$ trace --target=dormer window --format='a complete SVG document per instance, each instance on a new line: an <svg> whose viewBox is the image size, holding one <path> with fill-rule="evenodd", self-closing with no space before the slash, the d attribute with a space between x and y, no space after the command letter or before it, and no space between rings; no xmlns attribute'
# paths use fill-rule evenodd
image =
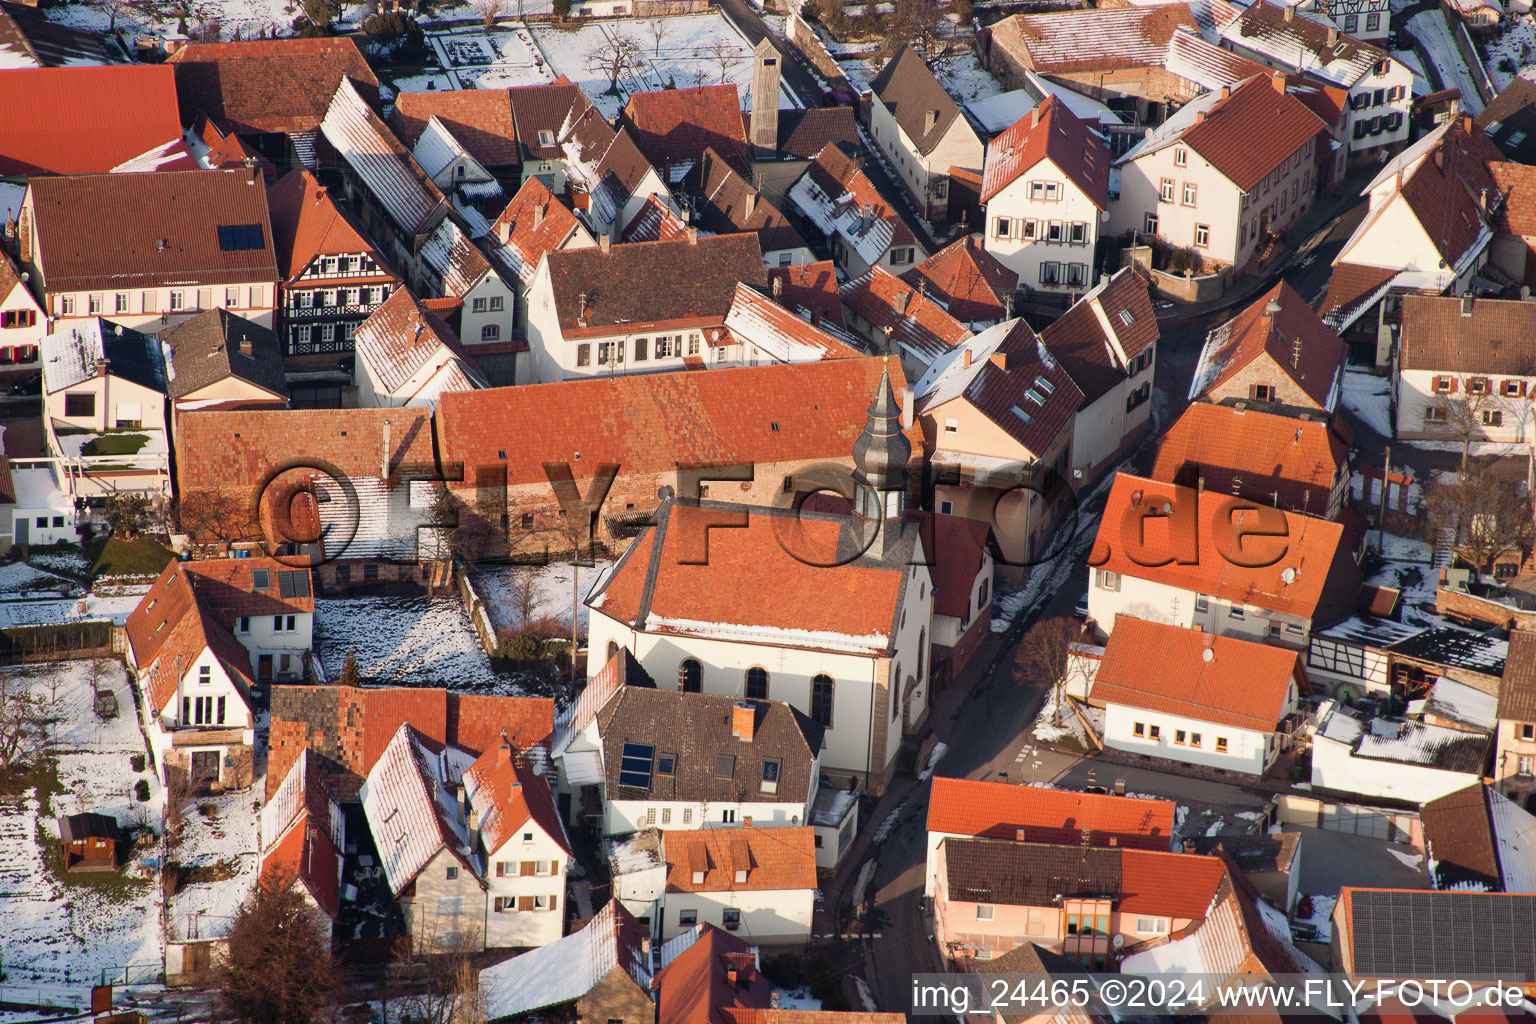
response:
<svg viewBox="0 0 1536 1024"><path fill-rule="evenodd" d="M702 870L696 870L691 873L692 884L696 885L700 885L704 884L705 878L705 872Z"/></svg>
<svg viewBox="0 0 1536 1024"><path fill-rule="evenodd" d="M734 880L736 884L746 884L748 872L744 869L737 869L734 874Z"/></svg>
<svg viewBox="0 0 1536 1024"><path fill-rule="evenodd" d="M555 143L553 132L547 129L540 129L537 134L538 136L538 142L541 147L552 147Z"/></svg>

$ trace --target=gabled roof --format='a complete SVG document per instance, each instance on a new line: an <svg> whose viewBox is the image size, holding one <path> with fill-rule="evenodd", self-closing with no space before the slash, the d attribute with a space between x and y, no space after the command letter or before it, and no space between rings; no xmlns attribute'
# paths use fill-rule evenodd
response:
<svg viewBox="0 0 1536 1024"><path fill-rule="evenodd" d="M308 170L297 167L268 187L268 203L272 225L274 248L280 275L289 282L303 272L317 257L328 255L367 254L383 269L389 265L350 214ZM371 279L389 271L381 270L363 276Z"/></svg>
<svg viewBox="0 0 1536 1024"><path fill-rule="evenodd" d="M749 231L757 233L763 251L804 248L807 244L786 216L756 188L732 168L729 162L712 148L705 148L696 174L702 188L697 211L701 228L718 234Z"/></svg>
<svg viewBox="0 0 1536 1024"><path fill-rule="evenodd" d="M1444 889L1467 883L1484 886L1491 890L1502 889L1497 841L1490 815L1489 801L1506 799L1480 782L1423 804L1420 810L1427 856L1433 867L1432 880L1436 887Z"/></svg>
<svg viewBox="0 0 1536 1024"><path fill-rule="evenodd" d="M1212 165L1216 170L1243 191L1250 191L1310 141L1329 128L1312 110L1275 84L1284 80L1257 74L1234 87L1208 93L1188 103L1141 142L1120 157L1117 163L1130 162L1176 144L1187 145Z"/></svg>
<svg viewBox="0 0 1536 1024"><path fill-rule="evenodd" d="M1114 623L1090 695L1094 701L1168 714L1180 718L1264 733L1274 732L1286 713L1292 680L1305 687L1305 676L1295 651L1120 614Z"/></svg>
<svg viewBox="0 0 1536 1024"><path fill-rule="evenodd" d="M169 350L170 379L169 394L173 399L180 399L224 380L234 379L264 390L276 398L286 399L288 395L280 342L272 330L222 308L215 308L196 315L167 330L161 341Z"/></svg>
<svg viewBox="0 0 1536 1024"><path fill-rule="evenodd" d="M568 461L574 451L600 453L627 474L673 473L679 463L773 463L848 457L865 421L865 410L888 363L883 359L867 358L713 370L707 373L627 374L555 383L516 386L445 396L437 409L437 438L444 461L464 462L468 482L478 467L504 467L509 486L533 483L547 486L544 463ZM571 465L577 481L587 480L599 467L594 457ZM889 367L898 388L905 384L893 360ZM671 425L684 420L690 430L678 433ZM527 423L540 423L540 431L529 433Z"/></svg>
<svg viewBox="0 0 1536 1024"><path fill-rule="evenodd" d="M227 622L220 621L205 602L192 598L175 619L166 619L149 639L145 648L154 652L152 656L142 658L135 647L135 660L138 667L140 683L150 703L152 716L157 717L173 703L182 679L205 650L210 651L230 676L242 698L253 681L249 652L234 638ZM145 606L142 601L135 614Z"/></svg>
<svg viewBox="0 0 1536 1024"><path fill-rule="evenodd" d="M1494 224L1497 231L1524 236L1536 235L1536 167L1525 164L1506 162L1489 163L1488 168L1503 199L1494 215Z"/></svg>
<svg viewBox="0 0 1536 1024"><path fill-rule="evenodd" d="M385 390L392 393L403 387L428 361L446 348L455 360L464 360L466 372L482 387L488 386L479 373L468 361L468 357L454 332L438 315L415 300L408 289L401 287L372 313L355 331L354 340L358 358L366 362Z"/></svg>
<svg viewBox="0 0 1536 1024"><path fill-rule="evenodd" d="M41 68L67 66L81 66L130 63L113 38L104 32L88 31L48 20L37 6L5 0L0 5L0 60L9 68Z"/></svg>
<svg viewBox="0 0 1536 1024"><path fill-rule="evenodd" d="M741 106L737 87L733 84L722 85L632 93L621 115L623 121L633 133L640 150L653 166L687 169L701 160L705 149L713 147L739 174L751 174L749 151L741 117ZM675 184L678 179L674 177L668 184Z"/></svg>
<svg viewBox="0 0 1536 1024"><path fill-rule="evenodd" d="M587 994L617 970L628 976L639 992L648 994L652 983L644 928L614 899L609 901L581 930L480 971L479 988L484 998L486 1020L496 1022L577 1000Z"/></svg>
<svg viewBox="0 0 1536 1024"><path fill-rule="evenodd" d="M1325 323L1342 330L1385 293L1399 272L1396 268L1381 268L1345 262L1334 263L1326 295L1319 311Z"/></svg>
<svg viewBox="0 0 1536 1024"><path fill-rule="evenodd" d="M1476 117L1475 126L1488 134L1496 144L1512 159L1527 163L1536 158L1536 82L1524 75L1515 75Z"/></svg>
<svg viewBox="0 0 1536 1024"><path fill-rule="evenodd" d="M36 177L30 183L43 285L50 291L122 290L191 283L206 286L278 280L265 191L255 170L207 170ZM165 217L165 210L178 210L174 218ZM113 226L106 234L100 230L103 223Z"/></svg>
<svg viewBox="0 0 1536 1024"><path fill-rule="evenodd" d="M495 270L485 256L454 219L444 217L421 245L418 256L423 265L430 268L441 283L441 294L430 297L463 299L489 275L494 274Z"/></svg>
<svg viewBox="0 0 1536 1024"><path fill-rule="evenodd" d="M1161 338L1151 301L1147 282L1136 267L1126 267L1103 279L1040 333L1042 341L1082 392L1085 408L1129 378L1128 364Z"/></svg>
<svg viewBox="0 0 1536 1024"><path fill-rule="evenodd" d="M770 292L777 302L808 320L816 319L832 325L842 325L842 313L835 265L830 259L815 262L768 269Z"/></svg>
<svg viewBox="0 0 1536 1024"><path fill-rule="evenodd" d="M547 780L533 768L521 754L514 750L504 731L497 745L481 754L463 773L465 793L478 816L482 844L487 857L492 856L529 822L535 824L569 856L572 850Z"/></svg>
<svg viewBox="0 0 1536 1024"><path fill-rule="evenodd" d="M1115 478L1089 560L1092 566L1176 588L1312 620L1314 627L1326 625L1354 611L1360 576L1339 524L1266 507L1206 489L1201 493L1121 472ZM1199 523L1193 562L1150 566L1189 541L1187 533L1175 532L1180 515ZM1143 539L1141 551L1127 551L1123 538L1137 536L1138 525ZM1171 517L1163 515L1163 505L1175 506ZM1252 568L1239 562L1267 563Z"/></svg>
<svg viewBox="0 0 1536 1024"><path fill-rule="evenodd" d="M623 242L669 241L686 238L688 226L678 214L655 193L647 196L640 208L619 236Z"/></svg>
<svg viewBox="0 0 1536 1024"><path fill-rule="evenodd" d="M817 882L812 827L781 827L765 828L746 827L730 829L668 830L662 838L667 870L666 892L753 892L815 889ZM702 871L703 881L695 880Z"/></svg>
<svg viewBox="0 0 1536 1024"><path fill-rule="evenodd" d="M618 688L595 715L602 743L608 799L732 803L749 801L806 805L815 794L816 778L812 768L821 749L824 729L784 701L754 701L751 706L754 728L750 740L737 737L734 726L735 697L627 685ZM629 770L637 760L623 753L629 744L650 745L654 754L672 756L674 772L664 776L650 769L648 786L634 786L637 776ZM780 773L775 795L759 795L764 759L779 761ZM720 758L729 758L730 774L721 774Z"/></svg>
<svg viewBox="0 0 1536 1024"><path fill-rule="evenodd" d="M1018 285L1018 275L1005 266L986 250L980 235L966 235L901 275L903 280L915 286L922 280L925 291L944 303L950 316L965 323L1002 319L1007 315L1009 299Z"/></svg>
<svg viewBox="0 0 1536 1024"><path fill-rule="evenodd" d="M874 98L884 104L896 122L921 154L928 155L938 146L956 119L961 117L959 107L934 75L921 55L904 42L885 64L870 85Z"/></svg>
<svg viewBox="0 0 1536 1024"><path fill-rule="evenodd" d="M1266 357L1321 409L1331 412L1336 404L1345 355L1344 343L1288 284L1283 281L1208 334L1191 386L1188 398L1193 401L1226 383L1256 360ZM1278 310L1270 313L1270 303L1278 304Z"/></svg>
<svg viewBox="0 0 1536 1024"><path fill-rule="evenodd" d="M1050 844L987 839L945 838L940 848L948 875L948 900L1014 906L1056 907L1062 898L1110 896L1116 912L1197 920L1205 918L1228 876L1225 863L1218 857L1111 847L1083 847L1079 844Z"/></svg>
<svg viewBox="0 0 1536 1024"><path fill-rule="evenodd" d="M253 148L248 140L232 132L225 132L213 121L205 115L198 115L185 137L199 167L210 169L232 169L243 166L253 160L267 182L277 178L277 170L272 161Z"/></svg>
<svg viewBox="0 0 1536 1024"><path fill-rule="evenodd" d="M592 245L591 238L573 213L557 200L538 177L528 177L492 226L493 258L525 285L531 283L544 255L568 245Z"/></svg>
<svg viewBox="0 0 1536 1024"><path fill-rule="evenodd" d="M1150 478L1191 487L1201 481L1211 490L1314 515L1326 515L1334 482L1347 463L1349 447L1325 418L1283 416L1256 408L1242 410L1224 404L1197 403L1190 405L1159 442Z"/></svg>
<svg viewBox="0 0 1536 1024"><path fill-rule="evenodd" d="M190 124L200 112L209 116L223 127L241 133L312 131L320 125L342 80L349 80L365 103L376 106L379 102L379 83L354 38L346 35L320 38L290 38L220 43L191 43L172 55L169 62L174 68L183 124Z"/></svg>
<svg viewBox="0 0 1536 1024"><path fill-rule="evenodd" d="M1081 71L1162 66L1173 34L1181 29L1198 33L1198 27L1187 3L1172 3L1043 14L1013 15L992 27L993 45L1001 45L1035 71L1047 75Z"/></svg>
<svg viewBox="0 0 1536 1024"><path fill-rule="evenodd" d="M704 924L693 942L658 972L655 981L658 1003L657 1024L751 1024L752 1014L768 1012L773 999L772 985L760 969L758 951L741 939L709 924Z"/></svg>
<svg viewBox="0 0 1536 1024"><path fill-rule="evenodd" d="M1091 845L1108 846L1112 838L1119 847L1167 851L1173 839L1175 807L1172 801L1090 793L934 776L926 828L932 833L1021 841L1068 843L1078 842L1084 829L1089 830Z"/></svg>
<svg viewBox="0 0 1536 1024"><path fill-rule="evenodd" d="M1500 688L1498 714L1502 721L1536 722L1536 632L1513 630L1509 637L1509 648Z"/></svg>
<svg viewBox="0 0 1536 1024"><path fill-rule="evenodd" d="M786 198L826 235L836 234L868 264L873 265L894 245L916 245L916 239L904 221L860 168L854 155L856 147L845 149L837 143L828 143L786 193Z"/></svg>
<svg viewBox="0 0 1536 1024"><path fill-rule="evenodd" d="M1522 377L1536 375L1536 322L1528 302L1467 297L1407 295L1403 297L1399 345L1399 366L1405 370L1426 370L1459 374L1486 374Z"/></svg>
<svg viewBox="0 0 1536 1024"><path fill-rule="evenodd" d="M378 116L350 79L341 80L320 124L323 135L362 181L377 202L406 233L415 234L425 229L429 220L444 204L444 196L438 187Z"/></svg>
<svg viewBox="0 0 1536 1024"><path fill-rule="evenodd" d="M359 793L390 892L398 896L441 849L478 877L484 873L469 845L467 833L456 812L457 802L451 787L459 785L472 760L456 748L428 742L408 724L402 724L366 777Z"/></svg>
<svg viewBox="0 0 1536 1024"><path fill-rule="evenodd" d="M39 173L78 174L106 173L147 153L165 147L164 158L156 169L190 169L196 166L182 143L173 72L165 67L136 65L122 66L0 70L0 95L5 97L6 116L0 120L0 176L28 176Z"/></svg>
<svg viewBox="0 0 1536 1024"><path fill-rule="evenodd" d="M804 512L795 517L795 543L783 542L786 510L706 503L703 507L668 502L586 600L589 608L645 632L722 639L865 655L888 652L893 645L906 577L905 568L868 555L834 566L838 554L857 542L851 517ZM702 523L717 520L721 509L729 510L740 524L729 531L710 530L709 557L704 565L684 553L696 545Z"/></svg>
<svg viewBox="0 0 1536 1024"><path fill-rule="evenodd" d="M93 317L55 331L43 337L39 343L43 393L54 394L80 384L98 374L100 365L105 362L110 375L162 394L166 392L166 375L158 341L153 337L98 317Z"/></svg>
<svg viewBox="0 0 1536 1024"><path fill-rule="evenodd" d="M777 151L782 159L810 160L829 143L841 143L853 146L859 145L856 116L853 107L814 107L805 109L781 108L778 112L778 132ZM742 113L744 128L750 123L750 111Z"/></svg>
<svg viewBox="0 0 1536 1024"><path fill-rule="evenodd" d="M464 89L421 92L402 92L395 97L389 123L405 146L414 150L430 118L436 117L473 158L486 168L509 167L521 164L509 89Z"/></svg>
<svg viewBox="0 0 1536 1024"><path fill-rule="evenodd" d="M931 365L914 388L920 414L943 415L938 411L948 402L963 398L1038 459L1072 422L1084 395L1021 317L988 328Z"/></svg>
<svg viewBox="0 0 1536 1024"><path fill-rule="evenodd" d="M1169 41L1167 58L1165 66L1168 71L1207 90L1218 90L1224 86L1233 86L1256 75L1269 75L1270 69L1244 56L1210 42L1203 36L1189 30L1181 29L1173 33ZM1335 118L1324 118L1331 123ZM1308 104L1309 109L1317 110Z"/></svg>
<svg viewBox="0 0 1536 1024"><path fill-rule="evenodd" d="M724 325L731 337L738 342L748 344L773 362L800 362L827 359L860 358L863 353L795 315L788 309L746 285L739 283Z"/></svg>
<svg viewBox="0 0 1536 1024"><path fill-rule="evenodd" d="M614 133L577 85L562 76L554 83L516 87L508 90L517 140L521 153L521 161L564 159L566 155L561 145L561 138L587 125L606 127L609 139Z"/></svg>
<svg viewBox="0 0 1536 1024"><path fill-rule="evenodd" d="M1463 891L1398 890L1347 886L1342 889L1336 909L1336 930L1342 925L1343 970L1352 976L1372 978L1536 977L1536 893L1494 893Z"/></svg>
<svg viewBox="0 0 1536 1024"><path fill-rule="evenodd" d="M566 337L604 336L621 324L626 333L650 324L669 323L700 327L723 324L739 282L766 288L766 276L757 235L750 233L661 242L636 243L549 252L547 259L553 293L562 332Z"/></svg>
<svg viewBox="0 0 1536 1024"><path fill-rule="evenodd" d="M1326 15L1296 5L1258 0L1220 29L1220 38L1229 45L1253 51L1279 64L1331 84L1351 86L1371 73L1380 61L1393 59L1385 50L1342 33Z"/></svg>
<svg viewBox="0 0 1536 1024"><path fill-rule="evenodd" d="M1049 96L1008 129L988 143L980 202L985 204L1001 190L1047 158L1087 198L1101 210L1107 210L1110 153L1102 137L1053 96Z"/></svg>
<svg viewBox="0 0 1536 1024"><path fill-rule="evenodd" d="M968 327L957 320L923 290L925 283L921 278L915 286L893 274L883 266L875 264L863 274L846 282L839 288L839 298L846 309L856 314L878 331L890 330L888 336L891 342L926 366L972 336Z"/></svg>
<svg viewBox="0 0 1536 1024"><path fill-rule="evenodd" d="M976 578L984 571L991 530L987 523L963 516L916 512L913 516L920 521L924 550L928 554L932 576L935 614L950 616L966 622L985 611L986 603L980 608L971 607Z"/></svg>
<svg viewBox="0 0 1536 1024"><path fill-rule="evenodd" d="M274 876L299 881L327 915L334 919L339 909L339 880L341 861L338 851L342 836L343 823L331 815L333 799L325 784L316 757L307 749L289 771L276 793L261 810L262 843L261 870L263 877Z"/></svg>

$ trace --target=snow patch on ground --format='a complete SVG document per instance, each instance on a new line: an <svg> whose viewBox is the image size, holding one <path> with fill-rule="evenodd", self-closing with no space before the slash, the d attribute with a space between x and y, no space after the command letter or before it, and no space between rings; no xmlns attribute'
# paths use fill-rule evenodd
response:
<svg viewBox="0 0 1536 1024"><path fill-rule="evenodd" d="M1536 23L1531 14L1516 15L1514 23L1500 27L1498 36L1483 45L1483 55L1485 64L1496 89L1501 90L1523 70L1536 63Z"/></svg>
<svg viewBox="0 0 1536 1024"><path fill-rule="evenodd" d="M871 1013L878 1012L878 1005L874 998L869 985L862 977L855 977L854 980L860 1002L864 1010Z"/></svg>
<svg viewBox="0 0 1536 1024"><path fill-rule="evenodd" d="M1408 868L1416 870L1420 868L1423 862L1423 854L1406 854L1390 846L1386 846L1386 851L1397 860Z"/></svg>
<svg viewBox="0 0 1536 1024"><path fill-rule="evenodd" d="M907 802L903 801L888 814L877 830L872 841L877 845L882 843L890 836L906 806Z"/></svg>
<svg viewBox="0 0 1536 1024"><path fill-rule="evenodd" d="M523 578L532 578L534 606L531 610L531 620L553 619L570 626L572 604L572 566L568 563L553 563L543 566L484 566L471 571L471 584L486 605L494 630L518 630L524 625L520 620L519 597ZM598 560L592 566L578 566L576 594L580 603L577 611L579 632L584 636L587 632L589 614L584 602L594 585L613 563Z"/></svg>
<svg viewBox="0 0 1536 1024"><path fill-rule="evenodd" d="M1390 383L1388 379L1360 368L1348 367L1345 371L1342 387L1342 399L1344 406L1366 426L1381 437L1390 438L1394 435L1390 411Z"/></svg>
<svg viewBox="0 0 1536 1024"><path fill-rule="evenodd" d="M314 646L329 679L338 678L349 652L355 652L360 674L369 682L384 685L438 685L457 690L514 695L524 692L515 682L494 672L459 597L370 596L316 599Z"/></svg>
<svg viewBox="0 0 1536 1024"><path fill-rule="evenodd" d="M1332 926L1331 915L1338 896L1313 895L1309 897L1311 904L1311 915L1306 917L1296 916L1296 923L1312 926L1316 930L1318 942L1331 942Z"/></svg>
<svg viewBox="0 0 1536 1024"><path fill-rule="evenodd" d="M1429 56L1442 82L1442 88L1458 88L1461 92L1462 111L1474 116L1481 112L1483 104L1476 86L1477 72L1468 66L1455 44L1452 34L1454 30L1448 22L1445 11L1438 7L1418 14L1408 21L1407 27Z"/></svg>
<svg viewBox="0 0 1536 1024"><path fill-rule="evenodd" d="M253 891L258 875L260 851L258 812L265 781L259 776L249 789L190 799L184 813L179 842L172 856L185 868L228 875L224 877L189 884L171 898L167 913L169 938L211 938L227 934L240 908Z"/></svg>
<svg viewBox="0 0 1536 1024"><path fill-rule="evenodd" d="M926 780L931 777L937 765L948 752L948 745L942 742L937 742L929 758L925 767L919 776L919 780Z"/></svg>
<svg viewBox="0 0 1536 1024"><path fill-rule="evenodd" d="M852 895L852 904L856 907L862 905L866 897L869 886L873 879L878 863L876 859L870 858L862 864L854 885Z"/></svg>

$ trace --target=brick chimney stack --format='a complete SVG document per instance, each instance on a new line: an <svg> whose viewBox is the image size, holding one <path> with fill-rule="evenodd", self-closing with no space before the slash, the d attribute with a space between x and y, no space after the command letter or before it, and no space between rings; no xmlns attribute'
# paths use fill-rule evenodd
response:
<svg viewBox="0 0 1536 1024"><path fill-rule="evenodd" d="M756 706L751 701L735 701L732 707L732 735L743 742L752 742L754 738L755 726Z"/></svg>

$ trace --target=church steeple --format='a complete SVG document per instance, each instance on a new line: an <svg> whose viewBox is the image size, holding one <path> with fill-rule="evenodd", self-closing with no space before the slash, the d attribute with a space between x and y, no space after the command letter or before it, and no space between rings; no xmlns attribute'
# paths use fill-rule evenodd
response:
<svg viewBox="0 0 1536 1024"><path fill-rule="evenodd" d="M884 553L900 535L911 444L903 431L901 405L897 400L887 372L882 372L876 394L867 409L866 423L853 447L854 475L860 486L857 513L860 517L880 524L880 537L873 550Z"/></svg>

